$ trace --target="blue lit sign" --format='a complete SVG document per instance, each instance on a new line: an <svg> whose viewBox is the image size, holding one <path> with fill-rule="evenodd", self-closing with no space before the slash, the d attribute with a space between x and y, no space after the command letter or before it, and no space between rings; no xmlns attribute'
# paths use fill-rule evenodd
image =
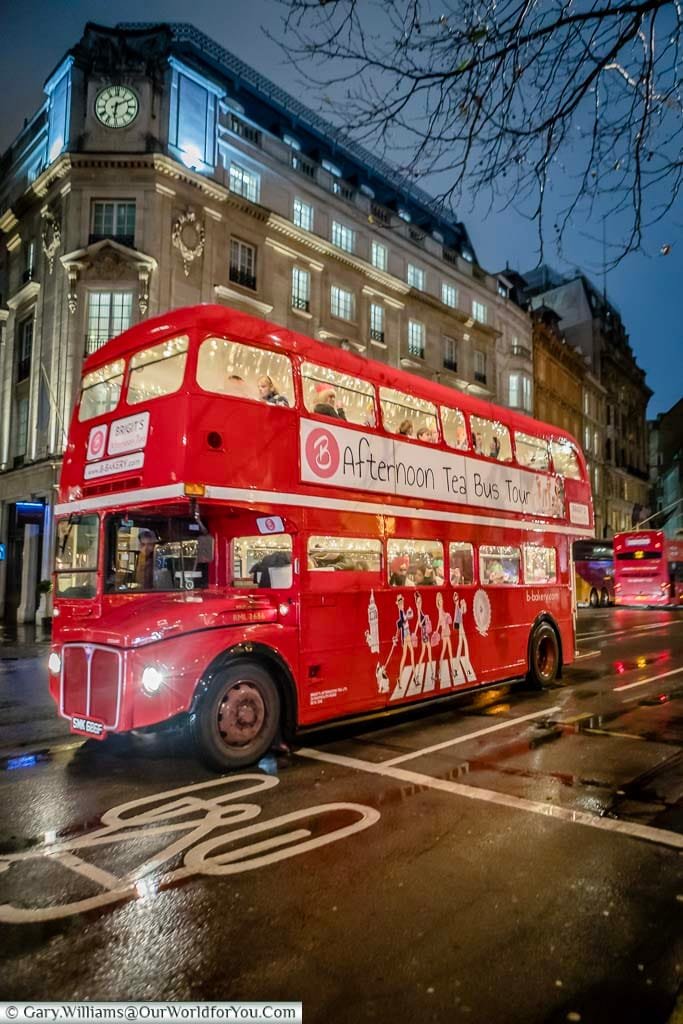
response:
<svg viewBox="0 0 683 1024"><path fill-rule="evenodd" d="M0 543L0 561L4 561L6 557L6 550L5 545L4 543Z"/></svg>
<svg viewBox="0 0 683 1024"><path fill-rule="evenodd" d="M16 502L17 512L26 514L29 513L34 513L38 511L42 512L44 509L43 503L39 502Z"/></svg>

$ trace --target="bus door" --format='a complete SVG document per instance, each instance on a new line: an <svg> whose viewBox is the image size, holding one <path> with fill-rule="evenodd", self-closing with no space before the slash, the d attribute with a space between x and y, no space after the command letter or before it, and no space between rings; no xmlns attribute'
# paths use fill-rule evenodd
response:
<svg viewBox="0 0 683 1024"><path fill-rule="evenodd" d="M382 586L382 541L378 538L324 534L320 532L305 537L304 569L302 566L301 651L301 718L309 721L377 707L386 699L385 688L378 685L378 670L380 654L378 617L379 591Z"/></svg>

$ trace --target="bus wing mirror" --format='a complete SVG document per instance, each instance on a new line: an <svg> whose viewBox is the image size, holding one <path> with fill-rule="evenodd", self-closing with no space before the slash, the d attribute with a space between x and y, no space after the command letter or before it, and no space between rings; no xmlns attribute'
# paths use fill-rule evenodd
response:
<svg viewBox="0 0 683 1024"><path fill-rule="evenodd" d="M214 557L214 538L210 535L200 535L197 539L197 563L200 564L212 562Z"/></svg>

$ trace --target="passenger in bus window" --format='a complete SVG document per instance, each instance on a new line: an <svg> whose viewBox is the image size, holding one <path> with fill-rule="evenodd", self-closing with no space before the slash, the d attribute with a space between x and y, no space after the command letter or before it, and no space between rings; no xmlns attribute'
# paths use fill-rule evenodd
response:
<svg viewBox="0 0 683 1024"><path fill-rule="evenodd" d="M489 456L492 458L497 459L500 457L500 453L501 447L499 438L495 435L493 435L491 441Z"/></svg>
<svg viewBox="0 0 683 1024"><path fill-rule="evenodd" d="M154 549L157 539L153 531L148 529L141 529L138 533L139 551L135 575L136 583L144 589L153 589L154 585Z"/></svg>
<svg viewBox="0 0 683 1024"><path fill-rule="evenodd" d="M258 381L259 398L269 404L289 407L289 403L286 397L279 392L275 387L272 378L268 375L263 375Z"/></svg>
<svg viewBox="0 0 683 1024"><path fill-rule="evenodd" d="M491 584L497 584L505 582L505 574L502 563L499 560L495 560L488 564L487 571L487 581Z"/></svg>
<svg viewBox="0 0 683 1024"><path fill-rule="evenodd" d="M364 413L363 422L363 426L372 428L376 428L376 417L373 403L369 403Z"/></svg>
<svg viewBox="0 0 683 1024"><path fill-rule="evenodd" d="M409 560L407 556L398 556L393 558L389 566L390 572L389 582L391 586L402 586L406 585L406 579L409 567Z"/></svg>
<svg viewBox="0 0 683 1024"><path fill-rule="evenodd" d="M399 435L407 436L412 437L414 433L414 426L411 420L405 418L400 424L398 430Z"/></svg>
<svg viewBox="0 0 683 1024"><path fill-rule="evenodd" d="M324 415L346 420L344 410L336 407L336 393L334 387L320 383L316 388L318 399L313 411L318 414Z"/></svg>
<svg viewBox="0 0 683 1024"><path fill-rule="evenodd" d="M419 441L430 443L437 443L437 439L436 432L427 426L423 426L418 429L416 437Z"/></svg>
<svg viewBox="0 0 683 1024"><path fill-rule="evenodd" d="M480 437L477 433L473 431L472 434L472 439L473 451L478 454L482 454Z"/></svg>
<svg viewBox="0 0 683 1024"><path fill-rule="evenodd" d="M244 397L249 398L254 397L249 393L249 389L245 379L236 374L232 374L227 377L225 385L225 391L230 394L236 397Z"/></svg>

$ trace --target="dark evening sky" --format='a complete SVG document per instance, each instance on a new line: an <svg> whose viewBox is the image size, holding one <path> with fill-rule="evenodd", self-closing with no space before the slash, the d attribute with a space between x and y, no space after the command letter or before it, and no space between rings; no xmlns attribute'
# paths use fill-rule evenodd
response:
<svg viewBox="0 0 683 1024"><path fill-rule="evenodd" d="M6 150L28 116L43 102L42 84L66 51L78 41L87 20L109 25L122 21L188 21L284 88L301 98L302 91L294 71L287 66L279 49L263 35L264 27L277 36L282 9L274 0L221 0L196 0L191 4L177 0L147 0L144 4L131 0L119 0L114 4L100 0L60 2L53 0L34 0L29 4L5 4L0 19L5 54L12 55L0 64L0 94L2 101L0 120L0 151ZM607 290L610 301L619 309L639 364L646 370L648 383L654 392L647 414L652 417L670 408L683 393L683 212L680 207L645 236L647 252L629 257L607 275ZM476 205L473 210L462 208L455 211L470 233L481 265L494 272L508 264L524 272L537 262L534 227L509 208L501 213L480 215ZM602 236L602 224L578 225L570 242L571 264L561 263L549 249L545 260L564 273L580 266L602 289L602 247L585 236ZM663 244L672 247L667 256L659 254ZM429 191L435 191L425 179L420 183Z"/></svg>

